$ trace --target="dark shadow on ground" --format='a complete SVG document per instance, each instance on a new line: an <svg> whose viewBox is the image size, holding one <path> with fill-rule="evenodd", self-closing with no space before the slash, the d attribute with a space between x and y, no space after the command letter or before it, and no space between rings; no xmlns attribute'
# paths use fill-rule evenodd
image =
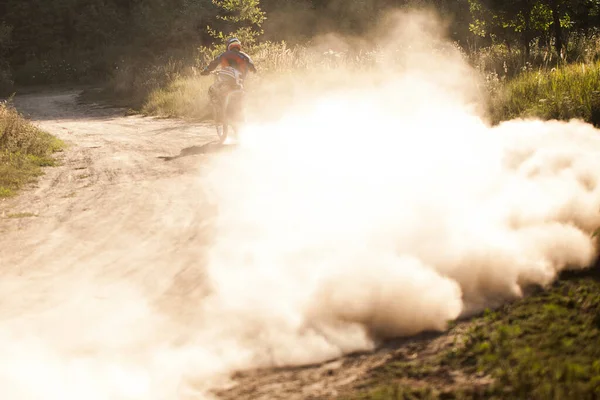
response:
<svg viewBox="0 0 600 400"><path fill-rule="evenodd" d="M203 154L220 153L234 150L238 146L234 144L220 144L217 142L210 142L203 145L197 146L193 146L182 149L178 155L172 156L159 156L158 158L165 161L169 161L184 157Z"/></svg>
<svg viewBox="0 0 600 400"><path fill-rule="evenodd" d="M600 256L595 261L590 268L583 269L579 270L568 270L562 271L559 275L559 280L575 280L583 278L587 278L595 280L600 280Z"/></svg>

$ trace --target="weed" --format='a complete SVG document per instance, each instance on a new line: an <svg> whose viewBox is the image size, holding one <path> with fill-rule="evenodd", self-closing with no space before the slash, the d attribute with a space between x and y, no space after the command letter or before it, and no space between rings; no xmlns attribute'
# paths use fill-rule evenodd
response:
<svg viewBox="0 0 600 400"><path fill-rule="evenodd" d="M360 391L343 398L368 400L423 399L442 398L446 399L473 398L499 399L506 398L549 399L591 399L600 396L600 317L600 282L582 274L579 278L560 280L546 291L537 293L493 312L489 311L470 322L471 327L464 336L464 345L454 346L433 356L406 362L391 361L372 371ZM467 378L460 381L453 379L456 374Z"/></svg>
<svg viewBox="0 0 600 400"><path fill-rule="evenodd" d="M536 117L544 119L555 119L566 120L577 118L600 125L600 62L589 64L574 64L549 70L541 70L523 73L499 88L491 98L490 111L494 122L520 117Z"/></svg>
<svg viewBox="0 0 600 400"><path fill-rule="evenodd" d="M571 50L571 58L579 64L564 65L544 48L535 48L531 59L524 63L522 54L501 46L494 46L469 53L463 53L464 57L484 75L490 97L489 108L492 121L496 123L504 120L521 117L538 117L544 119L563 119L580 118L600 126L600 62L595 61L600 51L600 41L590 40ZM138 83L119 83L120 76L115 76L115 89L108 91L122 98L123 88L134 91L135 103L143 114L170 117L187 117L207 119L211 116L207 91L212 82L211 78L199 76L198 71L205 61L206 55L197 58L195 66L187 67L172 61L163 66L157 66L145 72L146 78L134 73ZM279 80L294 76L286 90L293 92L299 76L317 71L321 77L320 84L325 74L342 66L347 69L363 70L376 64L380 56L377 50L349 52L318 52L302 45L290 47L283 43L264 43L254 48L252 56L262 72L258 84L253 80L248 81L247 90L252 96L260 98L271 98L273 87L259 83L277 76ZM301 79L303 85L311 85L311 79Z"/></svg>
<svg viewBox="0 0 600 400"><path fill-rule="evenodd" d="M14 195L14 193L12 190L5 187L0 186L0 198L10 197Z"/></svg>
<svg viewBox="0 0 600 400"><path fill-rule="evenodd" d="M14 219L25 218L33 217L37 216L36 214L28 212L23 212L19 213L8 214L7 217L8 218Z"/></svg>
<svg viewBox="0 0 600 400"><path fill-rule="evenodd" d="M62 198L72 198L76 196L76 192L72 192L66 195L62 196Z"/></svg>
<svg viewBox="0 0 600 400"><path fill-rule="evenodd" d="M4 102L0 106L0 197L6 197L13 196L17 190L25 184L33 182L41 173L41 167L52 166L57 163L52 154L62 149L64 145L62 141L41 130L25 120L17 111Z"/></svg>

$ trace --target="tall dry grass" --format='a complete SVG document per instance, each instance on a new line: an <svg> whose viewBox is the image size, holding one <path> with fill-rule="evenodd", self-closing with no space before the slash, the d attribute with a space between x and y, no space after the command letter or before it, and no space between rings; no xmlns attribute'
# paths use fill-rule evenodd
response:
<svg viewBox="0 0 600 400"><path fill-rule="evenodd" d="M62 141L41 130L30 123L25 119L12 107L6 102L1 102L0 107L0 197L6 197L14 195L19 188L32 181L42 173L41 167L54 165L56 161L51 155L62 149L64 145Z"/></svg>
<svg viewBox="0 0 600 400"><path fill-rule="evenodd" d="M532 44L530 58L525 58L520 48L510 48L505 45L496 45L478 49L460 49L461 53L480 74L489 98L490 116L494 122L516 117L533 116L547 119L556 118L560 119L581 118L590 122L598 123L595 108L596 91L600 90L597 77L597 62L600 58L600 35L574 37L569 41L565 59L560 59L549 45ZM365 70L392 58L396 64L402 64L403 49L392 55L389 50L376 49L337 52L301 45L290 47L285 42L277 43L268 42L253 47L250 52L261 73L248 79L246 88L250 98L279 98L280 102L268 106L285 107L285 99L293 99L295 91L304 90L312 84L312 80L307 78L313 73L320 74L319 85L331 80L332 87L340 83L334 73L340 66L347 70ZM212 77L200 76L199 72L218 51L214 49L201 48L192 64L171 60L163 65L143 68L124 67L116 74L111 83L111 95L132 104L144 114L168 117L185 117L203 120L212 118L207 92L212 82ZM268 83L275 80L287 84L275 86ZM430 51L446 51L442 46ZM329 75L331 79L322 79L322 75ZM458 46L449 46L456 51Z"/></svg>
<svg viewBox="0 0 600 400"><path fill-rule="evenodd" d="M335 71L340 67L346 69L361 69L374 65L377 61L377 51L359 51L352 53L345 52L319 51L300 45L289 47L285 42L280 43L266 43L255 47L251 53L253 60L259 69L259 74L247 80L246 89L251 96L259 94L262 98L276 96L282 98L291 96L281 96L282 92L270 93L275 88L268 83L274 81L282 82L288 81L284 90L293 92L298 87L305 89L314 82L302 78L311 73L327 74L331 75L332 85L340 83L340 79L335 79ZM199 71L207 63L208 59L204 57L198 59L196 65L179 74L166 85L151 92L141 109L143 114L171 117L175 116L207 119L211 117L211 110L209 106L208 89L213 82L212 77L200 76ZM278 85L276 90L282 90L282 85ZM323 85L323 79L319 79L319 84Z"/></svg>
<svg viewBox="0 0 600 400"><path fill-rule="evenodd" d="M528 71L523 73L495 89L494 95L490 97L490 113L494 122L520 117L535 117L545 119L555 119L566 120L577 118L599 125L600 121L600 62L566 65L548 70L540 69L536 71Z"/></svg>

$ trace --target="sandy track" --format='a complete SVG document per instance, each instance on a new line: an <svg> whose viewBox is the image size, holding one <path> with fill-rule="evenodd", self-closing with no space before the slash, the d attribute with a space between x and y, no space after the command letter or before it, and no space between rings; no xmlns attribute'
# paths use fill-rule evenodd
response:
<svg viewBox="0 0 600 400"><path fill-rule="evenodd" d="M114 227L123 228L123 224L146 233L142 237L151 240L152 233L143 222L150 212L156 215L169 209L177 201L182 189L170 192L167 187L180 183L183 188L187 179L191 179L198 163L184 158L165 163L158 157L178 154L182 149L205 144L213 139L207 125L191 125L180 121L151 119L134 116L124 117L124 111L77 104L77 92L23 96L14 100L17 108L42 128L67 142L70 147L59 156L61 166L45 169L45 174L35 186L18 197L1 203L0 214L33 213L36 218L2 220L3 235L0 257L4 266L11 266L10 270L34 266L38 270L59 254L81 250L77 256L84 259L87 253L95 258L97 249L116 239L118 235L106 235ZM76 239L76 244L66 240L54 240L57 231Z"/></svg>
<svg viewBox="0 0 600 400"><path fill-rule="evenodd" d="M0 318L51 310L90 286L82 283L99 282L107 285L125 278L160 305L175 304L164 300L165 296L178 295L186 289L181 277L188 276L189 290L196 289L204 244L200 237L206 227L206 212L210 210L194 183L201 167L201 156L183 157L167 162L158 157L178 155L182 149L194 150L214 139L208 126L185 123L181 121L125 116L124 110L77 104L78 91L25 95L15 99L15 106L42 128L67 142L70 146L59 156L60 166L45 169L45 175L33 186L17 197L0 202L0 277L3 296L10 296L11 302L0 307ZM31 217L10 217L20 213L35 214Z"/></svg>

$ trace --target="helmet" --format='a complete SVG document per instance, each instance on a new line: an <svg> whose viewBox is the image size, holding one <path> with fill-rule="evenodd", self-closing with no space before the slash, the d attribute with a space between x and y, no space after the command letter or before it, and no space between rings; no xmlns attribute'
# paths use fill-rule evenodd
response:
<svg viewBox="0 0 600 400"><path fill-rule="evenodd" d="M241 42L236 38L232 38L227 41L227 50L232 50L234 49L241 50Z"/></svg>

